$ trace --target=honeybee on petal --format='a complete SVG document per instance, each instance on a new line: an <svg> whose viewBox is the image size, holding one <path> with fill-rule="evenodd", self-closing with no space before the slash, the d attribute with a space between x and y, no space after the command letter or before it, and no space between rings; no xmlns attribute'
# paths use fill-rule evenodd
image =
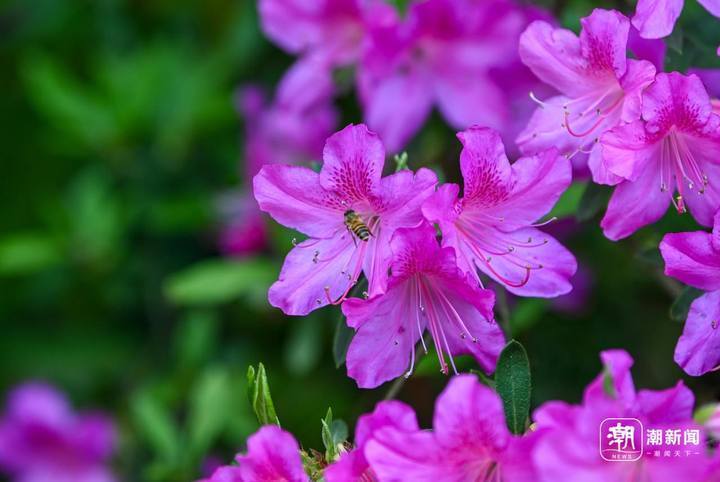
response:
<svg viewBox="0 0 720 482"><path fill-rule="evenodd" d="M344 223L347 229L356 237L360 240L367 242L369 237L373 235L367 225L357 213L353 209L349 209L344 212Z"/></svg>

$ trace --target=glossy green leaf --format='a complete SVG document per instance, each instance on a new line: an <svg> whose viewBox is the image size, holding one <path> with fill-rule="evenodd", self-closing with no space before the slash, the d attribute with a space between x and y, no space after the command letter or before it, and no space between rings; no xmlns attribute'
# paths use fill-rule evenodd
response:
<svg viewBox="0 0 720 482"><path fill-rule="evenodd" d="M524 347L518 341L512 340L505 346L498 359L495 376L496 389L502 400L507 424L511 432L515 434L521 434L525 431L530 407L531 379L529 361Z"/></svg>

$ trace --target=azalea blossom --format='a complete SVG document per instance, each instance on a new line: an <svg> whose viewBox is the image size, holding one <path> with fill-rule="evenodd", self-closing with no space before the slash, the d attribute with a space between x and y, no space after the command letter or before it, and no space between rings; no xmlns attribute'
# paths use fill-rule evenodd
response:
<svg viewBox="0 0 720 482"><path fill-rule="evenodd" d="M254 179L254 193L260 207L281 224L299 231L310 238L295 245L286 258L278 280L270 287L269 302L289 315L303 315L326 304L342 304L363 272L368 280L368 297L385 291L391 254L389 242L397 228L418 226L422 221L421 204L434 191L436 176L432 171L422 168L415 173L404 170L383 178L385 151L378 137L363 125L351 125L328 138L323 155L323 164L319 173L301 166L265 165ZM348 213L367 230L366 239L360 238L347 223Z"/></svg>
<svg viewBox="0 0 720 482"><path fill-rule="evenodd" d="M720 330L718 326L720 319L720 213L715 215L713 233L708 233L701 231L682 233L672 233L665 235L660 245L660 250L665 261L665 274L696 288L707 292L693 301L690 308L683 332L676 347L674 359L688 374L698 376L720 366Z"/></svg>
<svg viewBox="0 0 720 482"><path fill-rule="evenodd" d="M488 128L474 127L457 135L464 146L460 156L460 165L465 184L462 198L458 198L460 187L455 184L444 184L423 205L423 213L428 220L439 223L443 236L443 246L454 247L459 267L480 282L478 269L516 294L526 296L553 297L567 293L572 289L569 280L576 271L576 261L572 254L553 238L539 230L534 222L549 212L557 200L571 182L571 163L552 149L535 156L522 158L511 165L506 156L499 134Z"/></svg>
<svg viewBox="0 0 720 482"><path fill-rule="evenodd" d="M448 360L456 374L453 355L471 354L486 372L494 371L497 358L504 345L504 336L493 317L494 292L481 288L457 267L455 252L452 248L439 246L432 227L425 224L417 228L398 230L391 240L392 260L391 265L392 275L385 293L366 300L351 297L341 307L349 326L355 329L356 333L348 349L346 361L349 376L354 378L360 388L372 388L401 375L410 376L415 366L415 344L420 340L427 353L423 335L427 329L433 340L442 372L448 374Z"/></svg>
<svg viewBox="0 0 720 482"><path fill-rule="evenodd" d="M107 465L110 457L115 450L116 436L112 422L106 416L96 413L75 414L63 395L49 385L37 382L30 382L16 388L9 394L5 410L0 421L0 472L10 476L12 480L21 482L112 482L116 480Z"/></svg>
<svg viewBox="0 0 720 482"><path fill-rule="evenodd" d="M627 60L626 55L630 25L629 20L619 12L597 9L581 20L582 30L579 37L567 29L556 28L544 21L534 21L520 37L519 52L522 60L538 78L556 88L562 94L542 102L533 95L539 105L526 128L516 139L524 154L535 154L552 147L569 157L587 154L589 166L596 182L607 184L617 183L619 179L603 167L598 139L602 133L622 122L629 122L640 118L641 92L654 80L655 68L650 62L642 60Z"/></svg>
<svg viewBox="0 0 720 482"><path fill-rule="evenodd" d="M655 447L646 447L647 455L636 461L607 462L598 454L598 439L601 422L607 418L634 418L639 420L645 429L702 430L693 421L694 395L680 380L673 388L662 390L644 390L636 391L630 371L633 361L629 354L622 350L609 350L601 353L604 370L585 390L581 406L558 401L546 402L533 413L538 440L532 452L532 456L540 482L596 482L677 481L698 482L703 480L709 465L702 435L698 441L697 453L680 458L650 456L650 452ZM662 441L656 446L657 450L678 450Z"/></svg>
<svg viewBox="0 0 720 482"><path fill-rule="evenodd" d="M710 227L714 215L720 204L720 194L718 182L720 178L720 117L712 112L713 107L700 79L694 75L685 76L675 72L658 74L656 81L644 92L642 100L642 119L612 129L601 138L603 162L610 173L622 180L616 187L601 225L606 236L614 241L626 237L641 227L656 221L664 214L671 202L679 213L689 211L700 224Z"/></svg>
<svg viewBox="0 0 720 482"><path fill-rule="evenodd" d="M359 417L355 430L355 445L352 450L343 454L340 459L326 468L323 475L326 482L370 482L375 480L375 476L365 455L365 448L374 435L375 432L385 427L392 427L402 432L415 432L420 430L413 409L404 403L396 401L383 401L378 404L373 412Z"/></svg>
<svg viewBox="0 0 720 482"><path fill-rule="evenodd" d="M390 426L377 430L366 445L365 454L379 481L450 482L477 482L481 481L534 482L536 479L529 455L533 442L532 438L511 435L507 429L502 404L498 395L489 388L483 385L472 375L460 375L453 378L435 403L432 431L417 430L409 431Z"/></svg>
<svg viewBox="0 0 720 482"><path fill-rule="evenodd" d="M238 454L235 458L236 465L219 467L210 478L199 482L311 482L304 470L298 444L292 435L276 426L268 425L262 427L247 440L247 455Z"/></svg>
<svg viewBox="0 0 720 482"><path fill-rule="evenodd" d="M641 35L646 38L653 39L665 37L672 33L674 26L682 11L684 4L684 0L638 0L635 14L632 20L633 25L639 30ZM716 17L720 17L720 0L697 0L709 12Z"/></svg>
<svg viewBox="0 0 720 482"><path fill-rule="evenodd" d="M541 15L537 9L522 7L510 0L424 0L410 2L406 16L388 14L368 27L366 41L358 68L358 89L367 124L378 133L391 152L397 152L420 128L435 105L450 125L462 130L476 123L502 130L513 128L513 114L523 111L524 100L515 106L515 85L538 85L537 80L518 62L517 41L521 32L530 21Z"/></svg>

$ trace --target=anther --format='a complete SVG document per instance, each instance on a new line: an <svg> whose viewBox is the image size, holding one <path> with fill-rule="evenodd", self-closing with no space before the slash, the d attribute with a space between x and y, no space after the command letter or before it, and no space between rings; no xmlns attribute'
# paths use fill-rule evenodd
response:
<svg viewBox="0 0 720 482"><path fill-rule="evenodd" d="M297 244L297 238L292 238L291 242L293 246L297 246L298 242Z"/></svg>

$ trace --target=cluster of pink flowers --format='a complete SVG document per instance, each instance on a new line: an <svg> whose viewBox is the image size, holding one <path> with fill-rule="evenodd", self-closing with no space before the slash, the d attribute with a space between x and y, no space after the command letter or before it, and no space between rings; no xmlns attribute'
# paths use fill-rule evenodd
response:
<svg viewBox="0 0 720 482"><path fill-rule="evenodd" d="M571 291L569 280L577 268L573 255L533 223L547 214L571 181L570 162L553 149L509 163L498 133L488 128L473 127L457 135L463 144L460 166L465 182L463 197L458 199L459 187L451 183L437 187L437 176L429 169L403 170L382 178L385 153L381 140L363 125L351 125L329 138L324 149L322 167L319 173L305 167L276 164L264 166L254 180L254 192L261 209L285 226L293 228L309 237L295 246L286 258L277 282L269 289L269 302L290 315L303 315L323 306L341 304L349 326L357 331L347 353L348 374L363 388L373 388L386 381L412 372L418 340L425 347L424 332L430 332L443 373L448 373L454 355L470 353L489 374L506 340L493 315L494 292L484 287L479 270L517 295L554 297ZM349 297L362 274L369 280L364 298ZM367 235L359 237L347 220L349 213L362 222ZM432 223L440 225L441 244Z"/></svg>
<svg viewBox="0 0 720 482"><path fill-rule="evenodd" d="M281 90L311 98L332 84L332 69L354 67L357 90L367 125L376 132L391 152L399 152L421 127L433 107L437 107L450 125L457 129L464 129L476 124L486 125L500 131L508 142L522 128L521 121L533 106L525 94L530 89L542 88L537 80L519 60L516 42L524 29L532 20L550 17L538 8L524 6L513 0L427 0L410 2L404 16L384 0L318 0L309 2L292 0L260 0L259 7L262 26L267 36L287 52L298 55L300 59L290 69L281 82Z"/></svg>
<svg viewBox="0 0 720 482"><path fill-rule="evenodd" d="M436 401L431 431L420 428L413 409L400 401L381 401L373 412L360 417L355 428L354 446L323 470L323 478L328 482L394 482L398 481L457 482L497 481L520 482L554 482L558 481L599 482L661 481L712 482L718 480L720 452L710 456L705 449L705 429L693 421L694 394L680 381L672 389L636 391L630 371L633 361L626 351L611 350L601 353L604 370L586 387L581 404L577 405L556 401L546 402L533 413L533 426L523 435L513 435L507 429L501 401L497 394L472 375L458 375L452 379ZM607 417L636 419L652 430L665 428L697 430L699 451L685 458L655 457L651 452L635 462L617 463L607 462L598 456L598 425ZM290 434L274 426L265 426L248 440L248 454L236 457L237 465L219 468L207 482L269 482L279 480L291 482L309 482L310 478L304 472L298 444Z"/></svg>
<svg viewBox="0 0 720 482"><path fill-rule="evenodd" d="M114 451L116 443L115 429L110 419L100 413L75 414L63 396L51 386L36 382L29 382L15 389L9 394L5 411L0 420L0 472L10 476L12 481L23 482L112 482L116 480L108 466L108 460Z"/></svg>

